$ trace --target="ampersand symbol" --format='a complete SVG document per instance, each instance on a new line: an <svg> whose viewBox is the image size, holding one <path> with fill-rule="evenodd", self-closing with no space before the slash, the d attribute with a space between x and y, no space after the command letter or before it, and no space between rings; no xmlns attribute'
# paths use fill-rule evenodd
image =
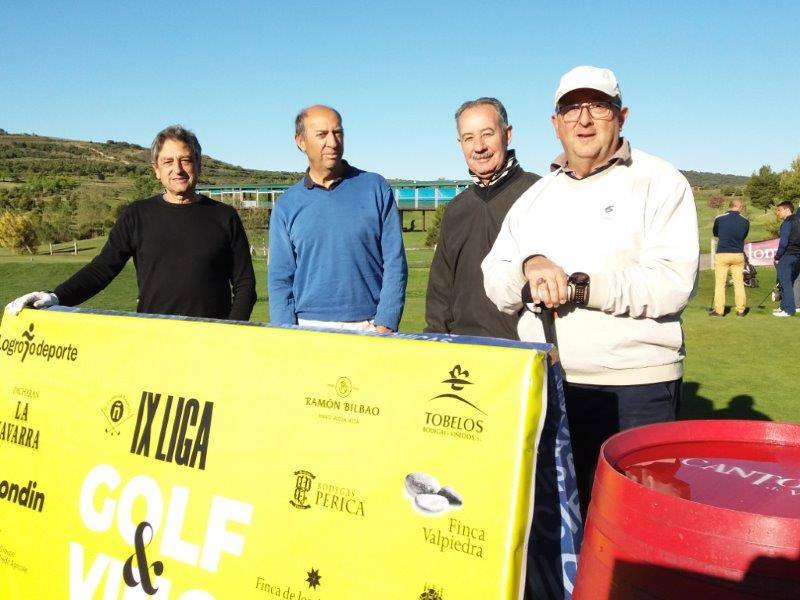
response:
<svg viewBox="0 0 800 600"><path fill-rule="evenodd" d="M131 588L136 587L141 583L142 589L147 595L155 595L159 588L153 587L149 572L149 568L145 551L145 547L153 538L153 531L151 526L148 522L144 521L137 526L134 537L134 543L135 553L128 558L125 563L123 569L123 578L126 585ZM160 577L164 569L162 561L154 561L151 566L155 575ZM140 580L138 581L134 578L133 567L134 556L135 556ZM146 529L150 531L150 538L146 544L144 541L144 534Z"/></svg>

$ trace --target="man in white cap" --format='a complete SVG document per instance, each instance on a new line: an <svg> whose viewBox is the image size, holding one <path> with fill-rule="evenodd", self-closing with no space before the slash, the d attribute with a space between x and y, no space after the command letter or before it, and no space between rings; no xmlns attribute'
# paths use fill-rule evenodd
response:
<svg viewBox="0 0 800 600"><path fill-rule="evenodd" d="M679 316L696 289L699 249L696 211L691 188L684 176L667 162L632 148L620 132L630 111L622 104L618 81L611 70L581 65L563 75L555 95L555 112L550 119L564 152L553 161L551 172L524 193L510 210L492 250L482 264L486 293L501 311L511 314L526 309L519 323L520 340L557 342L566 377L565 394L582 513L586 514L600 446L610 435L630 427L675 419L679 407L685 350Z"/></svg>

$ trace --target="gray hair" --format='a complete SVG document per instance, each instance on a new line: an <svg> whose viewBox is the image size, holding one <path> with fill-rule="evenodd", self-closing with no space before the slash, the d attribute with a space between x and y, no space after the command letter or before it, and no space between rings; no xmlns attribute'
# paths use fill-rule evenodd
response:
<svg viewBox="0 0 800 600"><path fill-rule="evenodd" d="M341 124L342 120L341 114L335 109L326 105L312 105L304 108L295 116L295 136L302 136L305 132L305 120L309 111L313 108L324 108L334 112Z"/></svg>
<svg viewBox="0 0 800 600"><path fill-rule="evenodd" d="M151 162L156 163L161 150L165 142L169 139L179 141L185 143L190 149L196 165L200 165L202 152L200 144L195 134L189 130L177 124L166 127L156 135L151 147Z"/></svg>
<svg viewBox="0 0 800 600"><path fill-rule="evenodd" d="M488 105L493 107L497 112L500 118L501 126L504 128L508 126L508 119L506 110L503 104L498 99L491 97L481 97L474 100L470 100L463 103L458 109L455 114L456 125L458 124L458 120L463 112L472 108L483 105Z"/></svg>

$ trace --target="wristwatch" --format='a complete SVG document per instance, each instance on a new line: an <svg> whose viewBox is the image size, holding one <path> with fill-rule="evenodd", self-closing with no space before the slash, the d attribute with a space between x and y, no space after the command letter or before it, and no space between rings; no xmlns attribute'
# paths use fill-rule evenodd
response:
<svg viewBox="0 0 800 600"><path fill-rule="evenodd" d="M576 272L569 276L568 285L571 289L570 300L579 306L585 306L588 304L590 288L590 278L588 274L581 272Z"/></svg>

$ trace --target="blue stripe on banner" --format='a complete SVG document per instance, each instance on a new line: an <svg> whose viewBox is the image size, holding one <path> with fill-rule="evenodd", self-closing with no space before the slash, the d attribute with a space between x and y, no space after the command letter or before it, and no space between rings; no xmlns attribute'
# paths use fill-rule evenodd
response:
<svg viewBox="0 0 800 600"><path fill-rule="evenodd" d="M548 363L547 413L538 449L533 522L528 550L525 599L530 600L543 598L571 600L576 576L578 558L583 532L565 403L563 380L560 364L552 365Z"/></svg>

